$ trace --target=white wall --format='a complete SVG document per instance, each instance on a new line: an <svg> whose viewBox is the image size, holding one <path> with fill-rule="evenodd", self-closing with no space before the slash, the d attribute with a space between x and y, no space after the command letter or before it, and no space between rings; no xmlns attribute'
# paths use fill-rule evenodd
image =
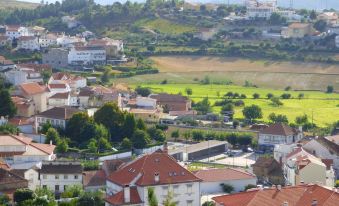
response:
<svg viewBox="0 0 339 206"><path fill-rule="evenodd" d="M64 187L66 184L66 188L68 186L78 185L82 185L82 175L81 173L77 174L46 174L40 173L40 185L42 188L45 184L50 190L55 191L55 186L58 185L59 185L59 192L63 192L64 191ZM60 177L57 179L56 180L56 175ZM77 176L77 178L74 177Z"/></svg>
<svg viewBox="0 0 339 206"><path fill-rule="evenodd" d="M231 180L227 181L207 182L202 182L201 185L201 192L199 192L203 195L210 194L222 193L224 192L221 186L219 185L224 184L228 184L233 186L234 188L234 192L244 191L245 186L246 186L249 184L256 185L257 183L257 179L255 178L252 178L250 179Z"/></svg>

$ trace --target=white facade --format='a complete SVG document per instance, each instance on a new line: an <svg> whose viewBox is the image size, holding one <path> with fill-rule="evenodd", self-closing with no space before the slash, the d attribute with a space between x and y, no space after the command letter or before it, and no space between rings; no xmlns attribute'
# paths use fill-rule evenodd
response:
<svg viewBox="0 0 339 206"><path fill-rule="evenodd" d="M6 80L15 86L25 83L34 82L43 82L43 80L40 73L38 72L34 72L31 70L27 70L19 68L16 68L5 72L5 76Z"/></svg>
<svg viewBox="0 0 339 206"><path fill-rule="evenodd" d="M338 49L339 47L339 36L338 34L335 38L335 44Z"/></svg>
<svg viewBox="0 0 339 206"><path fill-rule="evenodd" d="M77 43L84 43L86 42L85 38L82 38L74 36L66 36L64 35L57 38L57 45L64 47L72 47L72 44Z"/></svg>
<svg viewBox="0 0 339 206"><path fill-rule="evenodd" d="M281 144L279 145L275 145L273 153L274 157L275 160L280 163L285 163L286 161L286 156L296 149L297 145L295 144Z"/></svg>
<svg viewBox="0 0 339 206"><path fill-rule="evenodd" d="M155 195L159 203L163 202L167 196L170 191L173 195L173 202L175 202L177 206L193 206L200 205L200 182L193 182L191 183L170 184L168 185L155 185L150 187L154 188ZM137 204L135 205L142 206L148 206L148 198L147 187L141 187L137 186L137 190L139 194L140 198L143 203ZM106 190L107 194L115 194L123 190L124 188L109 181L106 181ZM106 202L106 206L111 206L110 204Z"/></svg>
<svg viewBox="0 0 339 206"><path fill-rule="evenodd" d="M19 27L14 29L10 28L11 29L7 28L6 31L6 36L8 36L11 40L16 39L22 36L33 36L33 34L29 32L29 29L25 27Z"/></svg>
<svg viewBox="0 0 339 206"><path fill-rule="evenodd" d="M50 98L48 99L48 103L50 107L58 107L67 106L71 106L71 98L69 94L68 93L68 97L66 98ZM75 104L74 106L76 106Z"/></svg>
<svg viewBox="0 0 339 206"><path fill-rule="evenodd" d="M212 194L224 193L223 189L221 185L221 184L225 184L232 185L234 188L234 192L237 192L244 191L245 186L250 185L248 184L256 185L257 183L257 178L254 178L250 179L244 179L224 181L208 182L204 182L206 181L201 182L201 191L201 195Z"/></svg>
<svg viewBox="0 0 339 206"><path fill-rule="evenodd" d="M277 8L276 3L274 2L267 2L261 3L256 0L248 0L246 3L246 7L247 11L246 13L247 17L252 18L264 18L269 19L273 12L276 12Z"/></svg>
<svg viewBox="0 0 339 206"><path fill-rule="evenodd" d="M49 84L48 87L50 91L49 95L52 96L58 93L66 93L71 92L71 89L69 85L64 83L60 84ZM53 86L55 85L59 85L60 86ZM64 85L65 86L62 86L60 85Z"/></svg>
<svg viewBox="0 0 339 206"><path fill-rule="evenodd" d="M39 172L33 169L29 169L24 172L24 177L27 181L28 179L28 187L29 189L34 191L36 189L40 186L39 173Z"/></svg>
<svg viewBox="0 0 339 206"><path fill-rule="evenodd" d="M75 48L71 48L68 55L68 63L71 64L92 64L95 62L105 62L106 60L106 51L104 48L98 47L84 47L78 48L80 47L73 47Z"/></svg>
<svg viewBox="0 0 339 206"><path fill-rule="evenodd" d="M47 35L39 37L39 43L40 47L45 48L50 46L54 46L57 45L57 37L53 35Z"/></svg>
<svg viewBox="0 0 339 206"><path fill-rule="evenodd" d="M55 192L64 192L67 187L70 186L78 185L82 185L82 173L74 174L66 174L68 173L62 174L48 174L40 173L40 187L43 188L47 188Z"/></svg>
<svg viewBox="0 0 339 206"><path fill-rule="evenodd" d="M287 144L291 144L300 140L303 137L300 135L295 136L293 135L287 135L289 136L280 135L264 134L260 133L259 135L259 139L258 141L259 145L274 145Z"/></svg>
<svg viewBox="0 0 339 206"><path fill-rule="evenodd" d="M23 49L32 51L39 50L40 50L40 47L39 42L37 37L29 36L22 36L24 37L19 37L17 47L17 49Z"/></svg>
<svg viewBox="0 0 339 206"><path fill-rule="evenodd" d="M54 128L55 127L66 128L66 120L62 119L49 118L37 116L35 116L35 124L36 132L38 132L40 130L42 125L48 122L50 122Z"/></svg>
<svg viewBox="0 0 339 206"><path fill-rule="evenodd" d="M147 97L139 97L139 95L136 99L136 106L139 107L147 107L155 109L156 107L156 99L154 99Z"/></svg>

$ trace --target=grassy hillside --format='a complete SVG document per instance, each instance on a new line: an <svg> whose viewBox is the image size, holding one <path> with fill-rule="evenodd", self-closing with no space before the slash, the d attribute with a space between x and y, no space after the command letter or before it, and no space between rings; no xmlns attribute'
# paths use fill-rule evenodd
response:
<svg viewBox="0 0 339 206"><path fill-rule="evenodd" d="M151 20L145 19L135 22L135 25L140 27L148 29L155 30L159 31L160 33L169 34L182 34L182 33L195 31L196 28L192 26L175 23L164 19L159 18L157 19Z"/></svg>
<svg viewBox="0 0 339 206"><path fill-rule="evenodd" d="M35 8L40 4L25 2L13 0L0 0L0 9L11 9L18 8L33 9Z"/></svg>
<svg viewBox="0 0 339 206"><path fill-rule="evenodd" d="M262 108L264 116L263 120L267 120L269 114L273 112L277 114L285 114L290 122L294 122L295 118L306 113L310 119L313 111L314 122L319 126L324 126L338 120L339 114L339 94L327 94L322 92L310 91L303 91L304 95L304 99L297 99L299 91L287 91L270 89L246 87L230 85L229 86L223 85L212 85L190 84L167 84L163 85L157 84L140 84L143 86L151 88L155 92L166 92L176 94L180 92L185 95L185 89L190 87L193 91L191 98L195 101L200 101L203 97L208 97L212 106L216 100L220 100L223 95L230 91L234 93L244 94L248 97L243 100L247 106L253 104L258 105ZM271 105L271 101L266 98L267 93L271 93L278 97L285 92L291 94L293 99L281 100L283 102L283 106L278 107ZM235 118L242 118L242 107L236 107ZM252 99L252 93L256 93L260 94L260 99ZM213 109L216 112L220 112L221 107L214 106ZM216 95L219 91L220 96Z"/></svg>

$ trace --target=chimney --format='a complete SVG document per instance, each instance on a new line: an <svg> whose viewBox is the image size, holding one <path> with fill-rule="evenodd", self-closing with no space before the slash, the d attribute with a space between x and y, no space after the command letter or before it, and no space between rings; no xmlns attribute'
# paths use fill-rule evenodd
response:
<svg viewBox="0 0 339 206"><path fill-rule="evenodd" d="M318 204L318 202L315 198L312 202L311 206L317 206Z"/></svg>
<svg viewBox="0 0 339 206"><path fill-rule="evenodd" d="M154 180L157 184L160 180L160 176L159 173L156 172L154 175Z"/></svg>
<svg viewBox="0 0 339 206"><path fill-rule="evenodd" d="M129 185L125 185L124 190L124 203L130 203L130 189Z"/></svg>
<svg viewBox="0 0 339 206"><path fill-rule="evenodd" d="M52 140L50 140L50 145L52 145Z"/></svg>
<svg viewBox="0 0 339 206"><path fill-rule="evenodd" d="M281 191L282 187L281 185L277 185L277 190ZM287 202L287 204L288 204L288 203Z"/></svg>

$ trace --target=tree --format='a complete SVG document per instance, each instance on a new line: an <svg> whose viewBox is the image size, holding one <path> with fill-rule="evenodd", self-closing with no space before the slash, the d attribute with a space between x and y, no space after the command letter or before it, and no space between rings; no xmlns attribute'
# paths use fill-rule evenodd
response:
<svg viewBox="0 0 339 206"><path fill-rule="evenodd" d="M50 202L54 202L55 200L55 196L53 191L47 188L45 188L37 187L34 192L35 194L38 198L41 197L46 199Z"/></svg>
<svg viewBox="0 0 339 206"><path fill-rule="evenodd" d="M269 99L271 99L274 95L271 93L269 93L265 96Z"/></svg>
<svg viewBox="0 0 339 206"><path fill-rule="evenodd" d="M290 91L291 90L291 86L287 86L285 89L285 91Z"/></svg>
<svg viewBox="0 0 339 206"><path fill-rule="evenodd" d="M212 111L212 109L209 101L207 97L206 97L204 98L203 99L203 100L197 103L196 104L195 108L198 112L202 114L206 114Z"/></svg>
<svg viewBox="0 0 339 206"><path fill-rule="evenodd" d="M189 131L185 131L183 135L186 141L186 142L190 139L191 135L191 132Z"/></svg>
<svg viewBox="0 0 339 206"><path fill-rule="evenodd" d="M10 118L12 118L16 113L16 108L14 104L11 99L9 91L4 89L1 89L0 92L0 117L3 116L3 117L8 116Z"/></svg>
<svg viewBox="0 0 339 206"><path fill-rule="evenodd" d="M163 131L159 129L158 129L154 126L153 126L149 128L148 127L147 131L151 139L156 140L158 142L164 142L166 138L166 137Z"/></svg>
<svg viewBox="0 0 339 206"><path fill-rule="evenodd" d="M237 120L234 120L232 124L233 128L236 129L240 124L241 123Z"/></svg>
<svg viewBox="0 0 339 206"><path fill-rule="evenodd" d="M328 85L327 88L326 93L333 93L334 91L334 87L332 85Z"/></svg>
<svg viewBox="0 0 339 206"><path fill-rule="evenodd" d="M278 97L273 97L269 100L271 100L273 106L279 106L283 105L283 104Z"/></svg>
<svg viewBox="0 0 339 206"><path fill-rule="evenodd" d="M149 187L147 188L148 190L148 200L149 206L158 206L158 201L155 194L154 189L153 187Z"/></svg>
<svg viewBox="0 0 339 206"><path fill-rule="evenodd" d="M247 135L241 135L237 137L237 143L242 146L246 146L250 145L252 141L252 137Z"/></svg>
<svg viewBox="0 0 339 206"><path fill-rule="evenodd" d="M124 149L128 150L132 148L132 142L126 137L122 140L121 147L123 149Z"/></svg>
<svg viewBox="0 0 339 206"><path fill-rule="evenodd" d="M19 204L27 200L33 200L34 198L34 192L32 190L25 188L21 189L17 189L14 193L13 198L14 202L18 203Z"/></svg>
<svg viewBox="0 0 339 206"><path fill-rule="evenodd" d="M250 120L251 123L253 119L257 119L262 118L262 111L260 107L256 105L250 105L252 106L248 106L244 107L243 112L243 116L244 114L245 118Z"/></svg>
<svg viewBox="0 0 339 206"><path fill-rule="evenodd" d="M104 206L105 202L104 204L103 195L99 192L87 192L80 196L80 197L77 202L76 206Z"/></svg>
<svg viewBox="0 0 339 206"><path fill-rule="evenodd" d="M285 24L286 22L286 18L285 18L279 14L274 12L275 13L272 13L269 19L270 24L274 25L278 25Z"/></svg>
<svg viewBox="0 0 339 206"><path fill-rule="evenodd" d="M310 13L309 17L311 20L315 20L317 18L317 14L315 10L312 10Z"/></svg>
<svg viewBox="0 0 339 206"><path fill-rule="evenodd" d="M10 198L5 194L1 194L0 197L0 205L5 206L10 206L11 205Z"/></svg>
<svg viewBox="0 0 339 206"><path fill-rule="evenodd" d="M132 138L133 147L138 148L136 149L141 149L146 147L150 142L150 138L148 134L143 130L137 129L134 134Z"/></svg>
<svg viewBox="0 0 339 206"><path fill-rule="evenodd" d="M232 98L234 94L232 93L234 92L229 91L231 92L227 92L224 96L229 97L227 98Z"/></svg>
<svg viewBox="0 0 339 206"><path fill-rule="evenodd" d="M219 112L222 114L228 114L232 119L234 112L234 105L231 103L229 103L223 106L222 107L221 111Z"/></svg>
<svg viewBox="0 0 339 206"><path fill-rule="evenodd" d="M57 130L53 128L50 128L47 130L45 142L47 144L51 143L49 142L52 141L52 143L56 144L60 141L60 137L58 132Z"/></svg>
<svg viewBox="0 0 339 206"><path fill-rule="evenodd" d="M237 142L237 134L236 133L232 133L228 136L226 137L228 138L226 138L229 143L233 146L235 146Z"/></svg>
<svg viewBox="0 0 339 206"><path fill-rule="evenodd" d="M268 117L271 122L274 123L283 123L288 124L288 119L286 115L278 114L277 116L275 113L271 113Z"/></svg>
<svg viewBox="0 0 339 206"><path fill-rule="evenodd" d="M138 94L144 97L146 97L150 95L151 94L151 90L148 88L138 86L135 90L137 93Z"/></svg>
<svg viewBox="0 0 339 206"><path fill-rule="evenodd" d="M13 125L9 124L2 124L4 125L0 125L0 134L13 134L15 135L19 133L20 132L19 128Z"/></svg>
<svg viewBox="0 0 339 206"><path fill-rule="evenodd" d="M326 29L327 25L326 21L322 20L317 20L314 24L314 28L319 31L322 32L324 32Z"/></svg>
<svg viewBox="0 0 339 206"><path fill-rule="evenodd" d="M281 95L281 98L284 99L290 99L291 98L291 94L287 93L285 93Z"/></svg>
<svg viewBox="0 0 339 206"><path fill-rule="evenodd" d="M253 99L257 99L260 98L260 94L256 93L255 93L251 96L253 96Z"/></svg>
<svg viewBox="0 0 339 206"><path fill-rule="evenodd" d="M84 194L84 191L81 185L74 185L66 187L66 189L61 195L62 198L74 198L79 197Z"/></svg>
<svg viewBox="0 0 339 206"><path fill-rule="evenodd" d="M40 131L42 134L46 134L49 128L52 128L52 125L49 120L48 121L42 124Z"/></svg>
<svg viewBox="0 0 339 206"><path fill-rule="evenodd" d="M202 206L215 206L215 203L212 201L207 201L203 203Z"/></svg>
<svg viewBox="0 0 339 206"><path fill-rule="evenodd" d="M125 116L125 120L123 126L123 133L125 136L126 137L130 138L134 135L133 134L137 127L136 126L136 121L134 116L135 115L131 113L127 113Z"/></svg>
<svg viewBox="0 0 339 206"><path fill-rule="evenodd" d="M179 130L177 130L179 129L175 130L171 133L171 137L175 139L176 142L177 138L179 138Z"/></svg>
<svg viewBox="0 0 339 206"><path fill-rule="evenodd" d="M147 50L150 52L154 52L156 48L155 47L154 45L149 45L148 47L147 45Z"/></svg>
<svg viewBox="0 0 339 206"><path fill-rule="evenodd" d="M94 136L94 132L95 128L94 124L95 124L92 118L90 118L88 114L84 112L80 112L73 114L73 115L69 120L67 124L66 131L67 136L73 141L74 141L78 144L83 143L81 142L86 142L91 138Z"/></svg>
<svg viewBox="0 0 339 206"><path fill-rule="evenodd" d="M173 200L173 195L171 191L168 191L168 193L164 201L163 202L163 206L176 206L176 204Z"/></svg>
<svg viewBox="0 0 339 206"><path fill-rule="evenodd" d="M224 192L227 193L232 193L230 192L234 191L234 187L232 185L228 184L224 184L222 183L221 185Z"/></svg>
<svg viewBox="0 0 339 206"><path fill-rule="evenodd" d="M137 129L142 130L146 130L146 126L144 122L141 118L139 118L136 123L136 125Z"/></svg>
<svg viewBox="0 0 339 206"><path fill-rule="evenodd" d="M111 73L111 69L107 68L106 68L101 77L101 81L104 83L108 83L110 78Z"/></svg>
<svg viewBox="0 0 339 206"><path fill-rule="evenodd" d="M57 153L63 153L67 152L69 147L68 142L65 138L61 138L57 143L56 150Z"/></svg>
<svg viewBox="0 0 339 206"><path fill-rule="evenodd" d="M297 125L303 125L309 122L308 117L305 113L304 115L298 116L296 117L295 122Z"/></svg>
<svg viewBox="0 0 339 206"><path fill-rule="evenodd" d="M122 131L122 127L124 124L124 114L119 108L116 103L115 103L110 102L105 104L99 109L94 113L94 119L96 123L102 124L108 129L111 136L111 140L114 141L119 141L122 139L123 135L121 131Z"/></svg>
<svg viewBox="0 0 339 206"><path fill-rule="evenodd" d="M300 99L304 98L304 93L299 93L298 96L299 100Z"/></svg>
<svg viewBox="0 0 339 206"><path fill-rule="evenodd" d="M192 139L195 141L200 141L204 140L204 135L202 131L197 130L193 130L192 133Z"/></svg>
<svg viewBox="0 0 339 206"><path fill-rule="evenodd" d="M193 93L191 88L186 88L185 91L188 96L191 96L192 94Z"/></svg>

